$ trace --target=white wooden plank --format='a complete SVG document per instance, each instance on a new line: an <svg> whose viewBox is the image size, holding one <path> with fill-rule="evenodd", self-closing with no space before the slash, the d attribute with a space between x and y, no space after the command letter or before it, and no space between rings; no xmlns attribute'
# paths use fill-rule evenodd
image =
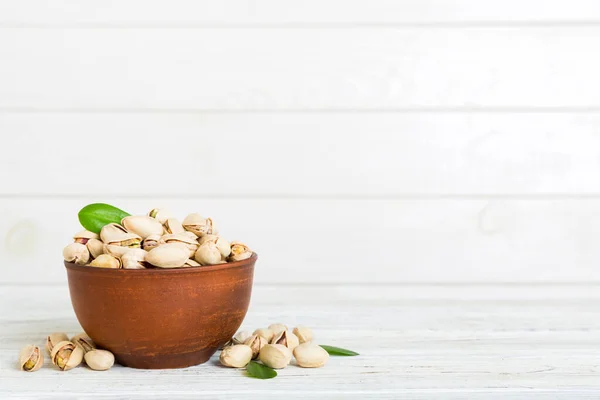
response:
<svg viewBox="0 0 600 400"><path fill-rule="evenodd" d="M0 205L3 215L0 225L4 245L0 251L0 277L3 282L64 282L65 274L60 252L78 229L77 211L88 202L106 201L134 213L143 213L156 206L166 206L183 218L188 212L197 211L214 218L225 238L245 241L260 254L255 276L258 283L305 283L424 282L600 282L600 271L597 267L600 249L595 244L595 235L600 225L600 202L594 199L534 200L507 199L375 200L212 199L202 198L183 200L152 198L141 199L129 198L98 197L74 199L23 198L1 199Z"/></svg>
<svg viewBox="0 0 600 400"><path fill-rule="evenodd" d="M0 48L4 60L0 65L0 107L12 109L222 109L226 110L303 109L372 109L492 107L600 107L600 82L596 77L600 64L600 57L593 51L600 37L600 29L592 27L562 29L550 27L527 29L514 28L431 29L242 29L0 29Z"/></svg>
<svg viewBox="0 0 600 400"><path fill-rule="evenodd" d="M0 338L0 369L2 380L0 392L3 398L40 398L47 399L88 397L95 398L164 398L189 399L200 394L214 398L229 398L239 396L246 398L397 398L404 397L421 399L438 398L591 398L600 388L596 379L600 326L594 316L600 311L596 285L559 286L460 286L380 286L256 287L250 310L242 327L251 329L275 321L313 326L319 343L333 343L359 351L362 356L350 358L333 358L325 368L314 370L298 369L291 365L272 381L249 380L238 370L217 368L215 359L204 365L181 370L141 371L116 366L108 372L98 373L80 367L64 374L47 365L33 375L17 371L15 360L19 348L29 342L41 344L45 333L63 330L73 334L80 330L71 308L66 287L29 286L38 296L33 298L21 287L0 287ZM492 302L489 293L496 293Z"/></svg>
<svg viewBox="0 0 600 400"><path fill-rule="evenodd" d="M0 24L41 24L52 26L103 24L112 25L201 24L216 25L249 24L271 24L282 25L311 23L332 24L361 23L374 24L378 23L397 24L454 22L519 21L533 22L544 21L588 21L600 18L600 8L595 0L575 0L567 2L559 0L546 1L534 0L508 0L500 3L492 0L372 0L368 1L360 0L310 0L299 3L288 0L227 0L216 3L206 0L173 0L168 2L156 0L89 1L57 0L50 2L39 0L0 0Z"/></svg>
<svg viewBox="0 0 600 400"><path fill-rule="evenodd" d="M0 134L7 149L0 160L0 194L130 195L171 196L209 195L222 196L402 196L421 195L600 194L600 159L596 156L600 143L600 113L581 114L449 113L331 113L185 114L9 113L0 115ZM113 179L100 179L104 173L110 174Z"/></svg>

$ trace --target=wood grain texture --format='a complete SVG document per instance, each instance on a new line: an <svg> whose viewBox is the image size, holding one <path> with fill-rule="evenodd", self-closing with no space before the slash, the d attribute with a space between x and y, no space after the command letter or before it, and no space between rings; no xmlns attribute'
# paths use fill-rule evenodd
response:
<svg viewBox="0 0 600 400"><path fill-rule="evenodd" d="M245 242L260 255L254 279L261 283L329 283L462 282L547 282L600 281L600 271L597 267L600 251L594 240L600 225L600 203L597 199L531 200L507 199L352 200L336 199L229 199L205 198L187 199L94 197L90 198L13 198L0 200L0 207L4 216L0 221L3 248L0 254L0 274L2 282L65 282L65 274L60 252L80 228L76 216L79 209L89 202L105 201L131 212L141 214L154 207L168 207L182 218L190 212L197 211L213 218L224 237Z"/></svg>
<svg viewBox="0 0 600 400"><path fill-rule="evenodd" d="M288 366L275 380L259 381L244 377L242 371L218 367L216 358L204 365L175 371L140 371L116 366L108 372L99 373L80 367L64 374L47 365L32 375L17 370L16 361L19 348L28 343L42 343L45 334L55 331L66 331L72 335L80 330L71 309L66 286L25 286L0 288L0 336L0 369L2 380L0 391L2 398L39 398L44 399L109 398L157 399L167 397L175 399L244 397L249 398L383 398L448 399L593 398L600 388L597 379L600 342L600 325L595 317L600 310L598 285L487 285L317 286L256 286L244 329L251 329L277 322L312 325L319 343L343 346L361 352L359 357L331 359L326 368L311 370ZM26 288L38 294L33 299Z"/></svg>
<svg viewBox="0 0 600 400"><path fill-rule="evenodd" d="M347 29L316 28L312 29L152 29L0 29L0 54L4 55L0 68L0 108L12 110L50 109L54 110L77 109L134 110L138 109L257 110L387 109L489 107L596 108L600 106L600 81L596 79L600 58L593 51L600 37L600 29L593 27L554 28L493 27L489 28L440 29L351 28Z"/></svg>
<svg viewBox="0 0 600 400"><path fill-rule="evenodd" d="M501 3L491 0L371 0L367 2L363 0L310 0L299 3L289 0L227 0L216 3L206 0L172 0L168 2L157 0L88 1L60 0L49 3L41 0L0 0L0 24L43 24L49 26L81 25L86 26L97 24L108 26L125 24L129 26L172 24L242 25L332 24L404 24L425 23L506 22L523 21L531 23L553 21L560 22L596 20L600 18L600 9L594 0L575 0L567 2L558 0L545 1L535 0L508 0Z"/></svg>
<svg viewBox="0 0 600 400"><path fill-rule="evenodd" d="M0 113L0 130L7 150L0 160L0 195L80 195L199 196L299 196L304 197L337 196L383 197L387 196L486 195L595 195L600 193L600 161L596 150L600 145L600 113L348 113L158 113Z"/></svg>

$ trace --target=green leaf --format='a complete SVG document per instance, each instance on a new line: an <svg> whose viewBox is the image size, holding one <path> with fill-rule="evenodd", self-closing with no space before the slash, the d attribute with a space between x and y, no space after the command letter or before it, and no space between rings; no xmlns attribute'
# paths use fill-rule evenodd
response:
<svg viewBox="0 0 600 400"><path fill-rule="evenodd" d="M269 379L273 378L277 376L277 372L273 369L269 367L254 361L250 361L246 368L248 375L255 378L262 379Z"/></svg>
<svg viewBox="0 0 600 400"><path fill-rule="evenodd" d="M335 356L356 356L360 354L350 350L349 350L337 347L325 345L318 345L321 347L329 353L330 355Z"/></svg>
<svg viewBox="0 0 600 400"><path fill-rule="evenodd" d="M102 203L94 203L86 206L81 209L78 214L79 220L83 227L88 230L95 233L99 233L102 227L110 223L120 223L123 218L131 215L126 212L111 205Z"/></svg>

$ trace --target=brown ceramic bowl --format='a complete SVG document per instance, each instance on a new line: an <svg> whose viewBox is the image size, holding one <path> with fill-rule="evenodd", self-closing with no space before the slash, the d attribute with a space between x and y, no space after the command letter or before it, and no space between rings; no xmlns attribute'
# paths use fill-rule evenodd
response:
<svg viewBox="0 0 600 400"><path fill-rule="evenodd" d="M128 367L152 369L181 368L204 363L225 343L234 335L246 315L251 295L254 267L257 257L255 253L250 259L207 267L195 267L179 269L146 269L138 270L97 268L65 262L71 299L76 316L85 332L102 348L113 352L118 363Z"/></svg>

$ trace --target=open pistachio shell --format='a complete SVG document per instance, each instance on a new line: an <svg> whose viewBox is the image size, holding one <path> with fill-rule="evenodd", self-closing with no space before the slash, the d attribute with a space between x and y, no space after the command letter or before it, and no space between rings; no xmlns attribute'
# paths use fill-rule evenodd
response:
<svg viewBox="0 0 600 400"><path fill-rule="evenodd" d="M160 240L162 236L163 235L150 235L143 240L142 244L142 248L147 251L149 251L154 248L158 246L160 244Z"/></svg>
<svg viewBox="0 0 600 400"><path fill-rule="evenodd" d="M99 255L104 254L104 244L101 240L92 238L87 241L86 245L90 254L93 258L97 258Z"/></svg>
<svg viewBox="0 0 600 400"><path fill-rule="evenodd" d="M185 231L181 223L177 219L173 218L168 218L165 222L163 226L166 233L169 234L174 234L178 233L185 232Z"/></svg>
<svg viewBox="0 0 600 400"><path fill-rule="evenodd" d="M172 244L178 244L188 249L189 253L189 257L193 257L195 253L199 246L196 238L194 234L190 232L179 232L181 233L163 235L160 240L161 244L171 243Z"/></svg>
<svg viewBox="0 0 600 400"><path fill-rule="evenodd" d="M279 344L283 345L292 350L299 345L299 340L290 330L285 330L275 335L271 340L270 344Z"/></svg>
<svg viewBox="0 0 600 400"><path fill-rule="evenodd" d="M136 234L144 239L152 235L161 235L163 232L163 227L161 223L157 220L149 216L127 216L121 221L121 225L128 231Z"/></svg>
<svg viewBox="0 0 600 400"><path fill-rule="evenodd" d="M79 365L83 361L84 350L76 345L69 341L64 341L56 344L53 349L51 355L51 359L52 363L62 370L65 371L69 370Z"/></svg>
<svg viewBox="0 0 600 400"><path fill-rule="evenodd" d="M156 208L149 211L148 216L154 218L163 225L164 225L167 220L168 219L172 217L172 213L170 211L163 209Z"/></svg>
<svg viewBox="0 0 600 400"><path fill-rule="evenodd" d="M93 267L104 268L118 269L121 268L121 263L120 259L108 254L101 254L95 259L90 262L89 266Z"/></svg>
<svg viewBox="0 0 600 400"><path fill-rule="evenodd" d="M188 259L184 264L183 267L200 267L201 265L201 264L192 259Z"/></svg>
<svg viewBox="0 0 600 400"><path fill-rule="evenodd" d="M129 251L122 255L121 258L122 268L127 269L146 269L146 257L148 253L147 251L140 249L129 249Z"/></svg>
<svg viewBox="0 0 600 400"><path fill-rule="evenodd" d="M273 337L274 336L274 332L271 330L267 328L259 328L254 331L253 334L261 336L269 343Z"/></svg>
<svg viewBox="0 0 600 400"><path fill-rule="evenodd" d="M86 353L97 348L96 344L93 341L85 332L76 335L71 338L70 342L71 342L77 346L82 348L84 351L84 353Z"/></svg>
<svg viewBox="0 0 600 400"><path fill-rule="evenodd" d="M138 235L134 233L127 231L124 227L120 225L115 223L110 224L106 225L101 229L100 236L102 240L105 244L112 245L117 245L125 247L139 248L141 244L142 238Z"/></svg>
<svg viewBox="0 0 600 400"><path fill-rule="evenodd" d="M209 234L215 234L216 232L213 222L211 218L205 218L200 215L201 214L193 213L187 216L183 221L182 224L185 230L192 232L199 237Z"/></svg>
<svg viewBox="0 0 600 400"><path fill-rule="evenodd" d="M64 260L68 262L72 262L79 265L83 265L87 264L90 258L90 254L88 249L85 244L75 242L68 245L63 249L63 254Z"/></svg>
<svg viewBox="0 0 600 400"><path fill-rule="evenodd" d="M22 370L29 372L33 372L39 370L43 364L43 354L39 346L29 345L20 350L19 357L19 365Z"/></svg>
<svg viewBox="0 0 600 400"><path fill-rule="evenodd" d="M189 258L189 250L177 244L164 244L149 251L146 257L146 261L152 265L161 268L176 268L183 267Z"/></svg>
<svg viewBox="0 0 600 400"><path fill-rule="evenodd" d="M69 339L66 333L59 332L57 333L53 333L47 336L46 341L46 348L49 354L51 353L54 346L58 343L64 341L68 341Z"/></svg>
<svg viewBox="0 0 600 400"><path fill-rule="evenodd" d="M248 338L244 343L245 344L249 346L252 350L252 359L257 359L261 349L267 344L268 344L267 340L263 337L259 335L254 334Z"/></svg>
<svg viewBox="0 0 600 400"><path fill-rule="evenodd" d="M252 252L249 247L244 244L240 242L231 242L231 252L228 258L229 261L239 261L250 258L252 256Z"/></svg>
<svg viewBox="0 0 600 400"><path fill-rule="evenodd" d="M198 239L198 243L201 245L207 242L213 242L220 251L223 258L227 258L231 252L231 246L229 242L222 237L217 235L212 234L208 234L203 236Z"/></svg>
<svg viewBox="0 0 600 400"><path fill-rule="evenodd" d="M86 230L84 230L79 232L73 236L74 241L78 243L85 244L91 239L98 239L99 235L93 232Z"/></svg>

